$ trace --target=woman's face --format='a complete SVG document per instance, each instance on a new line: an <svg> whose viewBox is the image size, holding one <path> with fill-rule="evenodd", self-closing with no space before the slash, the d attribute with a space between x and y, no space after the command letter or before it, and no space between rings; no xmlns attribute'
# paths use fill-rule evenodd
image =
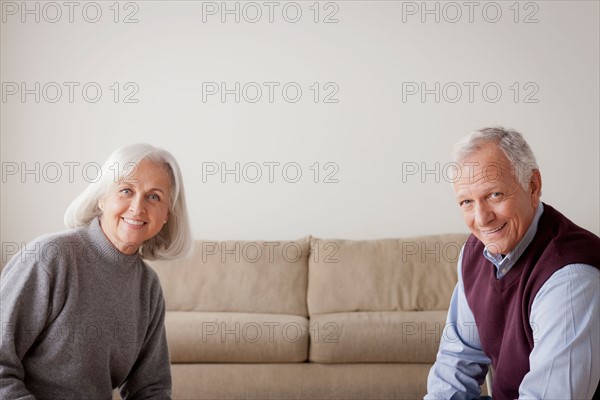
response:
<svg viewBox="0 0 600 400"><path fill-rule="evenodd" d="M113 190L104 196L99 202L99 206L102 211L100 222L103 232L119 251L125 254L134 254L145 241L157 235L167 221L169 212L171 186L168 172L162 166L147 160L143 160L134 167L132 172L126 175Z"/></svg>

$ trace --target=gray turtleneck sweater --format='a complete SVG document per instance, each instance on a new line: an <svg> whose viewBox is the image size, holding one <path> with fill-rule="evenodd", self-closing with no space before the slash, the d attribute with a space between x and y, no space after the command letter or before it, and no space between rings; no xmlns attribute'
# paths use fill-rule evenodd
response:
<svg viewBox="0 0 600 400"><path fill-rule="evenodd" d="M99 221L94 219L89 226L39 238L13 257L4 269L0 283L1 334L0 339L0 398L4 400L13 399L111 399L113 388L119 387L122 397L129 399L170 399L171 379L168 352L164 324L165 306L157 274L136 255L128 256L121 253L111 244L102 232Z"/></svg>

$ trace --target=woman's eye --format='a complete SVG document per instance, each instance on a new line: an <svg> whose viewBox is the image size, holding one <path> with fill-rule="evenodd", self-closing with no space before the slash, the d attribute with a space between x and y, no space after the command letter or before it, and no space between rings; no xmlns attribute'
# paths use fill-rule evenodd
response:
<svg viewBox="0 0 600 400"><path fill-rule="evenodd" d="M120 190L120 193L127 195L132 193L131 189L125 188L124 188Z"/></svg>
<svg viewBox="0 0 600 400"><path fill-rule="evenodd" d="M502 196L502 193L500 192L493 192L491 195L492 198L498 198Z"/></svg>
<svg viewBox="0 0 600 400"><path fill-rule="evenodd" d="M160 196L159 196L155 194L152 194L148 196L151 200L161 201L160 200Z"/></svg>

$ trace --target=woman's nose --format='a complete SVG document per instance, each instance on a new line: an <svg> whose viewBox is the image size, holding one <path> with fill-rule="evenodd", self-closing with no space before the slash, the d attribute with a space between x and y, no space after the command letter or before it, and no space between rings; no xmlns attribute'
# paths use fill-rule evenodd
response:
<svg viewBox="0 0 600 400"><path fill-rule="evenodd" d="M130 201L129 211L134 213L135 215L142 214L144 211L144 207L143 198L140 196L136 196Z"/></svg>

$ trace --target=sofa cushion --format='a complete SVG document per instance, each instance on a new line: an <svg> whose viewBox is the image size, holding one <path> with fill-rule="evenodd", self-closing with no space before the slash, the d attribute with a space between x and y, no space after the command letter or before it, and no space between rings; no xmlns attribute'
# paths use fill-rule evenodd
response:
<svg viewBox="0 0 600 400"><path fill-rule="evenodd" d="M339 312L366 311L394 311L447 310L452 292L457 280L456 265L460 250L466 239L467 234L447 234L398 239L362 240L358 241L344 240L312 239L311 244L311 255L309 259L309 279L307 301L310 315Z"/></svg>
<svg viewBox="0 0 600 400"><path fill-rule="evenodd" d="M294 400L303 399L356 400L375 399L379 400L422 399L427 391L427 376L432 364L373 363L369 364L321 364L311 363L263 364L235 364L199 363L197 364L175 364L171 366L173 381L172 399L192 400L246 400L251 399Z"/></svg>
<svg viewBox="0 0 600 400"><path fill-rule="evenodd" d="M413 312L393 311L391 312L361 312L322 314L311 316L310 327L311 342L309 360L314 362L329 363L392 362L405 363L434 363L446 318L446 311L429 311Z"/></svg>
<svg viewBox="0 0 600 400"><path fill-rule="evenodd" d="M307 261L309 250L309 236L296 241L227 241L223 242L195 241L195 254L188 259L172 261L150 261L149 263L156 271L162 284L167 310L175 311L247 312L285 314L307 316L306 296L307 284Z"/></svg>
<svg viewBox="0 0 600 400"><path fill-rule="evenodd" d="M308 354L308 322L306 318L297 316L273 314L196 312L178 312L172 311L166 313L165 322L171 363L217 362L245 362L249 363L294 362L306 361Z"/></svg>

